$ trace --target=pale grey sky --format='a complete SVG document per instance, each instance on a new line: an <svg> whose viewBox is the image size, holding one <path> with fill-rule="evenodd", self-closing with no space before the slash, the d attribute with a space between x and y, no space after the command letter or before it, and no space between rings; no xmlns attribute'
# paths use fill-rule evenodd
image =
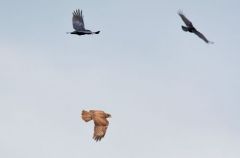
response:
<svg viewBox="0 0 240 158"><path fill-rule="evenodd" d="M174 158L240 158L240 153L240 69L240 33L239 10L240 2L236 0L208 0L196 1L184 0L180 1L168 0L129 0L115 1L106 0L98 1L64 0L40 1L21 0L23 1L5 1L0 4L1 31L0 48L0 157L7 158L80 158L84 157L91 158L97 157L110 158L142 158L151 157ZM101 109L113 115L105 138L97 143L92 139L93 129L93 123L85 123L80 118L81 109ZM71 22L72 11L79 8L83 10L84 18L86 27L94 31L101 30L100 35L86 36L81 36L70 35L65 33L73 30ZM185 14L201 32L205 34L208 39L214 41L215 45L208 45L196 36L181 30L182 21L176 13L180 8Z"/></svg>

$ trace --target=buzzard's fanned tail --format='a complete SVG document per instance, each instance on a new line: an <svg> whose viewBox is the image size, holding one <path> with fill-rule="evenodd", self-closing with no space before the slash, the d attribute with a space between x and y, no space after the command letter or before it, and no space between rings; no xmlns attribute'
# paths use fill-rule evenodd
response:
<svg viewBox="0 0 240 158"><path fill-rule="evenodd" d="M92 121L92 117L91 113L84 110L82 112L82 119L86 122L90 121L91 119Z"/></svg>

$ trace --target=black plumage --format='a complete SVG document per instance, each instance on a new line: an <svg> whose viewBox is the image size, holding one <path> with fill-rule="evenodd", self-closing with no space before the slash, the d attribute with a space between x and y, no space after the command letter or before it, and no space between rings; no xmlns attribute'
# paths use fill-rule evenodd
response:
<svg viewBox="0 0 240 158"><path fill-rule="evenodd" d="M180 12L179 10L178 14L186 25L187 26L182 26L182 30L188 32L194 33L195 34L200 38L206 42L206 43L213 44L213 42L208 40L204 35L195 28L190 20L186 18L186 17L181 10Z"/></svg>
<svg viewBox="0 0 240 158"><path fill-rule="evenodd" d="M79 35L94 34L98 34L101 32L99 31L93 32L90 30L85 29L85 27L83 18L82 9L81 12L78 8L77 10L73 11L72 23L73 27L75 30L76 31L70 32L67 33Z"/></svg>

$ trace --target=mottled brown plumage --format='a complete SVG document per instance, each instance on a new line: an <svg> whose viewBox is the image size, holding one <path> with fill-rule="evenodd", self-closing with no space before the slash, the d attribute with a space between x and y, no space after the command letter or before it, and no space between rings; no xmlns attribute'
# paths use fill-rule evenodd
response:
<svg viewBox="0 0 240 158"><path fill-rule="evenodd" d="M84 110L82 112L82 119L86 122L93 120L94 122L94 130L93 139L97 141L99 141L105 136L109 123L107 119L107 118L111 117L111 115L107 113L103 112L105 111L95 110L90 110L89 112Z"/></svg>

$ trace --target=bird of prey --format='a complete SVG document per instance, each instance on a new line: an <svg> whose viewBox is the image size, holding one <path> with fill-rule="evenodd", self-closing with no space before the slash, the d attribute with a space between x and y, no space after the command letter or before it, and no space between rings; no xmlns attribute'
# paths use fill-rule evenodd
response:
<svg viewBox="0 0 240 158"><path fill-rule="evenodd" d="M213 44L213 42L208 40L205 36L194 27L191 21L187 19L185 15L184 15L182 11L178 11L178 14L186 25L187 26L182 26L182 30L188 32L193 33L195 34L207 43L212 44Z"/></svg>
<svg viewBox="0 0 240 158"><path fill-rule="evenodd" d="M82 119L86 122L93 120L94 122L94 131L93 138L95 141L99 141L105 136L107 128L108 128L109 123L107 119L107 118L111 117L111 115L107 113L103 112L105 111L95 110L90 110L89 112L84 110L83 109L81 116L82 114Z"/></svg>
<svg viewBox="0 0 240 158"><path fill-rule="evenodd" d="M98 34L101 32L99 31L93 32L90 30L85 29L85 27L83 18L82 9L81 11L78 9L74 11L73 11L72 15L73 14L72 20L73 28L76 30L72 32L67 32L67 33L79 35L92 34Z"/></svg>

